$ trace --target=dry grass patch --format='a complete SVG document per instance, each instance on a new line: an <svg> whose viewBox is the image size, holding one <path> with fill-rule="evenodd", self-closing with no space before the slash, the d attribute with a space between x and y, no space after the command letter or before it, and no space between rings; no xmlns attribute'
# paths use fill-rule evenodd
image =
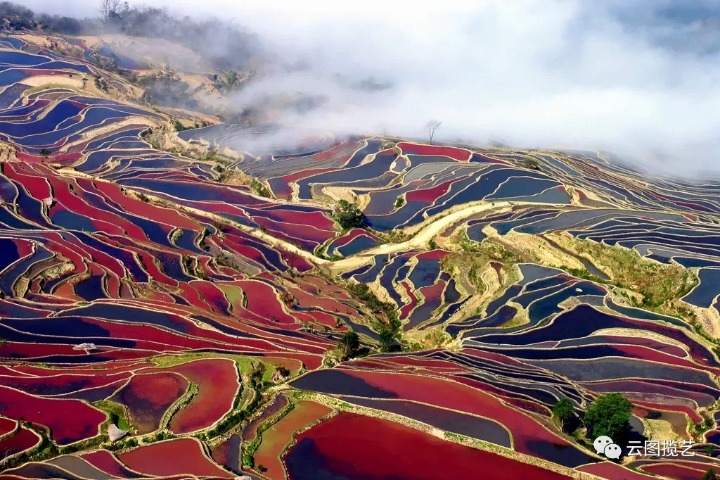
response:
<svg viewBox="0 0 720 480"><path fill-rule="evenodd" d="M579 239L566 234L548 234L552 239L565 248L586 258L599 266L610 278L610 283L621 288L636 292L642 297L638 299L629 298L635 306L668 314L683 316L692 315L691 311L676 301L685 295L697 285L698 279L693 272L679 265L662 263L642 257L637 251L617 246L610 246L592 241Z"/></svg>

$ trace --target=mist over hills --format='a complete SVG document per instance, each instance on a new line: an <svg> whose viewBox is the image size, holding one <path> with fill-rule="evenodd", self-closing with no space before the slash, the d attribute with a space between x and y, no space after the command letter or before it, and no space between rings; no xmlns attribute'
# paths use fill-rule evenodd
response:
<svg viewBox="0 0 720 480"><path fill-rule="evenodd" d="M718 129L718 6L713 2L695 2L690 6L671 1L581 2L523 0L511 3L491 0L479 2L452 1L438 7L409 10L390 1L356 8L319 1L303 2L302 6L286 3L244 2L242 7L220 0L210 4L223 11L223 22L211 20L212 10L191 2L146 2L150 9L158 8L158 24L146 29L142 21L125 33L158 35L183 42L206 59L215 60L218 69L244 70L250 57L256 60L253 71L261 74L226 98L226 106L236 111L261 111L273 106L272 122L345 134L380 132L421 139L425 122L434 117L444 122L438 133L439 141L498 142L518 147L567 148L610 151L652 173L691 175L714 169L720 147L715 133ZM98 2L80 0L62 8L53 2L33 0L26 4L40 11L73 13L76 17L98 16ZM361 87L380 84L380 90Z"/></svg>
<svg viewBox="0 0 720 480"><path fill-rule="evenodd" d="M162 10L162 1L138 6L107 0L101 4L33 2L47 14L0 2L0 469L4 478L232 478L268 480L433 480L526 478L556 480L715 478L720 464L720 181L711 174L688 181L714 159L715 48L712 3L684 10L671 2L494 2L447 2L431 10L372 0L343 7L324 2L186 2ZM633 453L631 440L646 448Z"/></svg>

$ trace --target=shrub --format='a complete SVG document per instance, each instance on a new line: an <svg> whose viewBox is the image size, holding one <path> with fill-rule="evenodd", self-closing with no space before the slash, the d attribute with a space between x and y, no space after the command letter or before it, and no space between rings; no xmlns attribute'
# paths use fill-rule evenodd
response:
<svg viewBox="0 0 720 480"><path fill-rule="evenodd" d="M339 342L338 347L343 359L347 359L352 358L357 355L360 345L359 337L357 333L353 331L350 331L343 334Z"/></svg>
<svg viewBox="0 0 720 480"><path fill-rule="evenodd" d="M533 158L527 158L522 161L522 165L527 168L535 170L540 170L540 165L537 159Z"/></svg>
<svg viewBox="0 0 720 480"><path fill-rule="evenodd" d="M589 433L594 438L605 435L611 437L616 443L626 438L630 431L630 426L629 421L631 416L632 404L624 397L618 393L611 393L598 397L588 409L584 419Z"/></svg>
<svg viewBox="0 0 720 480"><path fill-rule="evenodd" d="M575 410L573 404L568 398L564 398L559 400L553 405L552 410L553 414L560 420L563 430L566 431L571 423L571 422L575 417Z"/></svg>
<svg viewBox="0 0 720 480"><path fill-rule="evenodd" d="M104 92L108 92L108 86L104 79L102 77L98 76L94 78L95 87Z"/></svg>
<svg viewBox="0 0 720 480"><path fill-rule="evenodd" d="M256 179L253 179L250 185L253 190L259 195L263 197L270 198L272 197L272 195L268 188L260 181Z"/></svg>
<svg viewBox="0 0 720 480"><path fill-rule="evenodd" d="M381 352L390 352L395 351L397 347L396 348L395 336L392 331L387 330L383 330L380 334L379 341L379 348Z"/></svg>
<svg viewBox="0 0 720 480"><path fill-rule="evenodd" d="M366 217L356 205L344 200L340 200L333 211L333 217L343 229L360 228L364 227L366 222Z"/></svg>
<svg viewBox="0 0 720 480"><path fill-rule="evenodd" d="M373 327L380 335L380 341L379 346L380 350L384 352L393 351L397 349L397 345L396 341L400 335L401 322L398 313L394 304L389 302L383 302L374 294L366 284L356 283L350 283L347 288L353 297L363 302L377 315Z"/></svg>

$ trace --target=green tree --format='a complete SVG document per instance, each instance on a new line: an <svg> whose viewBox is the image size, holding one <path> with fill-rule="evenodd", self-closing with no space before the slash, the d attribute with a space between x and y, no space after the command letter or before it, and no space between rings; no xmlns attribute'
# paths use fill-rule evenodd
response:
<svg viewBox="0 0 720 480"><path fill-rule="evenodd" d="M253 362L251 366L250 381L254 388L261 388L263 385L263 379L266 369L265 363L259 362Z"/></svg>
<svg viewBox="0 0 720 480"><path fill-rule="evenodd" d="M564 398L559 400L553 405L552 410L553 414L560 420L563 430L566 430L571 423L571 422L575 417L575 410L573 404L568 398Z"/></svg>
<svg viewBox="0 0 720 480"><path fill-rule="evenodd" d="M718 478L717 474L715 470L711 468L712 469L707 470L701 479L706 480L715 480Z"/></svg>
<svg viewBox="0 0 720 480"><path fill-rule="evenodd" d="M396 349L396 342L395 340L396 336L393 332L388 330L385 330L380 333L379 340L379 347L380 351L385 352L390 352Z"/></svg>
<svg viewBox="0 0 720 480"><path fill-rule="evenodd" d="M44 148L39 151L40 155L44 158L48 158L51 153L49 149Z"/></svg>
<svg viewBox="0 0 720 480"><path fill-rule="evenodd" d="M357 333L353 331L349 331L344 333L339 341L338 348L344 360L345 359L352 358L357 355L360 345L359 337Z"/></svg>
<svg viewBox="0 0 720 480"><path fill-rule="evenodd" d="M340 200L333 211L333 216L343 229L360 228L365 227L366 217L356 205L345 200Z"/></svg>
<svg viewBox="0 0 720 480"><path fill-rule="evenodd" d="M379 349L383 352L388 352L395 351L402 347L396 342L401 336L401 327L402 325L396 309L385 311L384 315L376 320L376 329L380 335L379 340Z"/></svg>
<svg viewBox="0 0 720 480"><path fill-rule="evenodd" d="M537 159L533 158L527 158L522 161L522 165L527 168L535 170L540 170L540 164Z"/></svg>
<svg viewBox="0 0 720 480"><path fill-rule="evenodd" d="M584 420L588 430L589 437L594 438L605 435L610 437L617 443L625 439L630 431L630 426L629 421L631 416L632 404L624 397L618 393L611 393L598 397L588 409L585 414Z"/></svg>

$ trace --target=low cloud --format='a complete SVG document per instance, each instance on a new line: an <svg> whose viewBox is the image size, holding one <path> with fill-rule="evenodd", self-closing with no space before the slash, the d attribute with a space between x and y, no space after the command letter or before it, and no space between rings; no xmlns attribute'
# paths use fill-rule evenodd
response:
<svg viewBox="0 0 720 480"><path fill-rule="evenodd" d="M720 8L713 2L701 0L688 7L670 0L610 0L606 2L576 2L568 0L523 0L449 1L421 7L398 2L365 1L361 8L331 1L279 2L209 0L198 2L145 2L196 15L214 13L242 25L256 34L278 63L268 72L231 98L239 109L268 103L268 97L304 97L307 108L286 109L277 120L282 124L342 134L377 133L423 138L426 120L433 118L443 121L435 140L482 144L495 141L518 147L573 148L610 151L653 172L690 174L720 168L720 53ZM93 12L95 2L79 3L68 8L74 13ZM47 1L29 0L29 7L58 10ZM377 84L383 88L362 88Z"/></svg>

